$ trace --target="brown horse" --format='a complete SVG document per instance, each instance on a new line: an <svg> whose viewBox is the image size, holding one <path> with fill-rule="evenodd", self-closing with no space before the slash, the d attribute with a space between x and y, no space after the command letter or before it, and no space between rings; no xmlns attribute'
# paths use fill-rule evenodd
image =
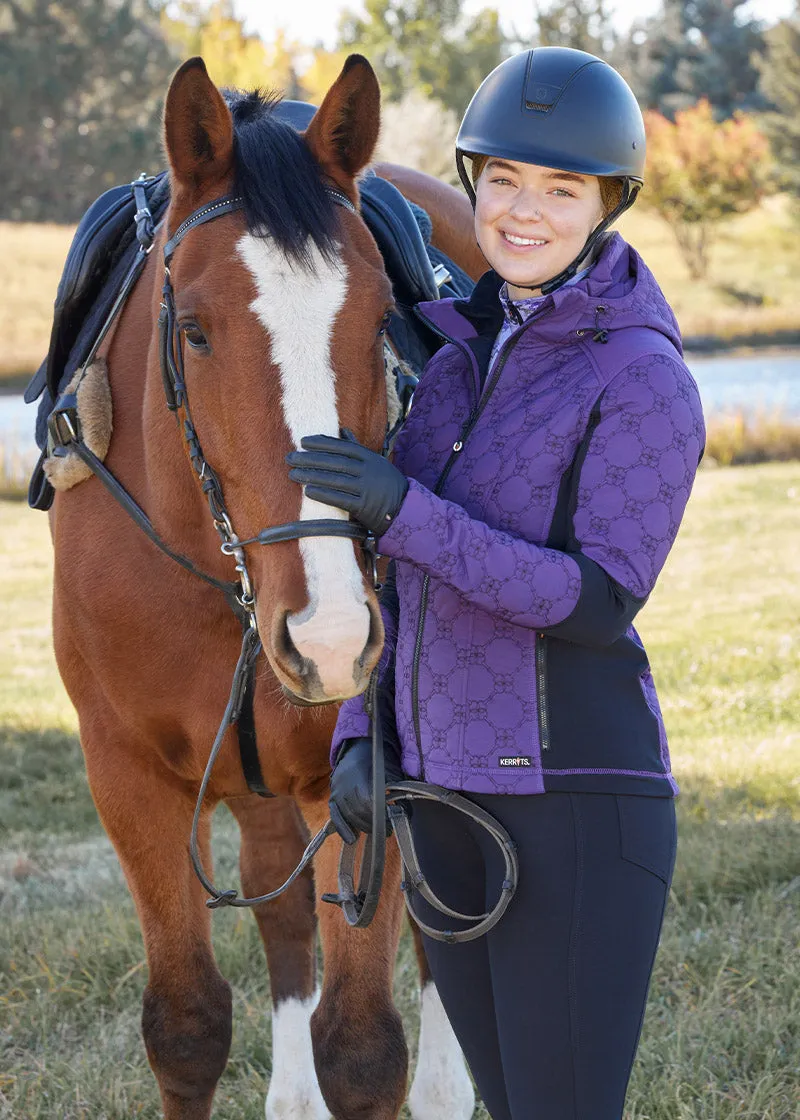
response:
<svg viewBox="0 0 800 1120"><path fill-rule="evenodd" d="M370 160L379 128L379 88L368 62L352 55L303 136L272 119L272 103L252 93L226 103L197 58L182 66L170 86L165 107L165 142L171 177L171 203L147 265L104 349L115 423L105 463L146 511L163 539L220 581L233 578L233 560L224 555L182 436L165 405L157 333L165 241L193 211L231 192L243 199L243 207L187 231L169 267L191 414L202 449L220 482L232 523L243 540L267 526L311 518L344 518L339 511L312 502L288 479L283 457L308 433L338 434L343 425L373 449L382 446L387 413L381 331L392 296L380 255L359 214L356 177ZM149 971L141 1023L167 1120L207 1119L231 1039L231 995L214 961L205 895L191 869L187 848L197 789L227 697L242 632L223 595L160 553L94 478L57 495L50 518L55 550L54 637L59 670L79 714L81 738L94 802L124 868L143 930ZM251 896L277 887L299 860L307 834L325 823L334 702L364 690L384 638L374 591L352 539L312 537L246 549L264 658L259 660L254 705L261 770L275 797L267 801L248 791L231 731L213 775L200 828L200 852L208 869L211 809L224 801L240 825L242 890ZM267 1118L392 1120L406 1095L407 1049L390 991L401 920L398 856L390 844L382 901L369 929L350 930L334 906L315 907L314 897L336 889L337 843L330 841L316 858L314 882L307 873L281 898L254 911L268 957L273 1003L273 1072L267 1104ZM425 992L433 1017L423 1028L423 1053L410 1099L417 1120L469 1117L473 1094L451 1034L440 1044L431 1036L445 1018L429 984ZM416 173L407 173L406 192L431 211L438 244L472 272L479 271L466 199ZM315 994L315 941L318 920L325 964L322 994Z"/></svg>

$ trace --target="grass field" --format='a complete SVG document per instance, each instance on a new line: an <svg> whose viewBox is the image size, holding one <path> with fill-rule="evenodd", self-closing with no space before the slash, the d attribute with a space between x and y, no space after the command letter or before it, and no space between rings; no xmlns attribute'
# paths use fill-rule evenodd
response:
<svg viewBox="0 0 800 1120"><path fill-rule="evenodd" d="M795 1120L800 1114L800 955L797 951L800 876L800 463L701 471L680 540L641 622L670 731L675 772L680 783L678 863L625 1120ZM16 503L0 503L2 538L0 680L0 944L1 992L0 1117L22 1120L156 1120L157 1093L144 1056L138 1025L145 972L140 934L113 853L98 826L83 774L75 718L58 680L50 651L49 603L50 561L46 518ZM233 1052L218 1093L216 1115L225 1120L261 1120L270 1067L269 989L252 917L220 911L214 918L216 950L234 991ZM408 942L398 962L395 990L411 1036L415 1029L415 979ZM236 838L230 822L220 819L216 837L220 881L233 874Z"/></svg>
<svg viewBox="0 0 800 1120"><path fill-rule="evenodd" d="M800 253L800 225L790 214L788 197L770 198L758 211L728 221L721 229L713 252L710 274L706 281L692 281L679 255L670 228L660 219L638 208L620 222L620 231L641 251L663 287L686 336L715 336L728 341L751 336L773 336L782 342L781 332L800 334L800 275L795 265ZM0 379L21 386L36 369L47 351L55 292L73 232L73 227L0 222L0 288L5 296L0 308Z"/></svg>

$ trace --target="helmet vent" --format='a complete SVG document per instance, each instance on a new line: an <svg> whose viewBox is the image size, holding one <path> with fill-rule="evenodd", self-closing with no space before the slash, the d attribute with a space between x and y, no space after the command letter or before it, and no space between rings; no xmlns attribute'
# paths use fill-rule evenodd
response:
<svg viewBox="0 0 800 1120"><path fill-rule="evenodd" d="M526 102L526 108L533 110L544 112L548 111L551 107L551 104L536 103Z"/></svg>

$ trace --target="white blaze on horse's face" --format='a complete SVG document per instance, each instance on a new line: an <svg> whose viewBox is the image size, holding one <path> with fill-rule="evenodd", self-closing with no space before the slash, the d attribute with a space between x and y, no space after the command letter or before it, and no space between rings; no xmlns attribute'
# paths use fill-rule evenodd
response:
<svg viewBox="0 0 800 1120"><path fill-rule="evenodd" d="M284 417L294 446L299 450L301 437L314 434L339 436L340 425L337 409L335 375L331 361L331 343L335 321L347 295L347 268L338 256L328 261L311 241L308 246L312 267L307 270L289 261L272 240L247 234L238 241L237 249L253 277L258 294L250 306L269 333L273 359L280 371ZM305 609L287 619L290 638L300 655L315 665L326 698L335 699L351 696L354 691L354 662L363 655L369 637L370 619L362 577L350 539L313 537L298 541L305 569L308 603ZM303 491L299 519L347 519L347 512L309 499Z"/></svg>

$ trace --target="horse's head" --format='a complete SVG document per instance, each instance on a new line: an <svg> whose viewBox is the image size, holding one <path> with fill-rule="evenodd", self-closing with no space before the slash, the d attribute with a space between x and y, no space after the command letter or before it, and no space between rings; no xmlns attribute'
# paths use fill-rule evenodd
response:
<svg viewBox="0 0 800 1120"><path fill-rule="evenodd" d="M256 94L222 96L210 80L201 59L189 60L174 76L165 106L165 139L171 174L170 234L196 209L229 192L242 199L243 209L190 230L173 257L171 275L191 413L204 456L217 474L236 532L242 540L267 527L304 519L347 519L343 512L310 500L288 477L284 456L309 434L339 435L342 427L350 428L364 445L381 448L387 417L382 331L393 298L380 254L360 216L335 200L333 190L358 205L356 177L371 158L379 127L379 87L369 63L352 55L303 135L274 117L275 100ZM381 651L383 632L375 595L352 540L324 536L246 549L256 597L256 613L264 649L281 684L305 701L323 702L360 693Z"/></svg>

